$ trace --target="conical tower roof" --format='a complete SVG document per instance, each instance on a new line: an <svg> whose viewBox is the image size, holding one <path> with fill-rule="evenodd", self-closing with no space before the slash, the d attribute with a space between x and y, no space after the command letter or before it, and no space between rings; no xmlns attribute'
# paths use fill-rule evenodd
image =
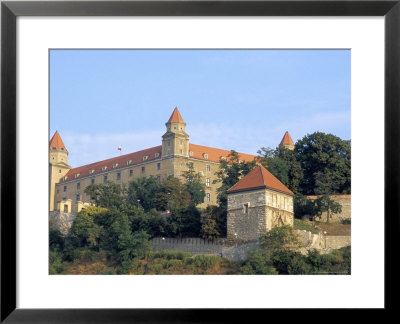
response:
<svg viewBox="0 0 400 324"><path fill-rule="evenodd" d="M226 192L231 193L241 191L254 190L259 189L266 188L282 192L287 194L294 195L292 191L288 189L285 185L281 183L278 179L262 166L256 166L253 170L240 180Z"/></svg>
<svg viewBox="0 0 400 324"><path fill-rule="evenodd" d="M281 141L280 145L294 145L294 143L288 131L286 131Z"/></svg>
<svg viewBox="0 0 400 324"><path fill-rule="evenodd" d="M57 149L61 149L66 150L66 148L61 138L61 137L57 130L51 139L49 146L51 148L56 147Z"/></svg>
<svg viewBox="0 0 400 324"><path fill-rule="evenodd" d="M174 122L184 122L184 121L177 107L176 106L172 113L168 121L167 122L167 123Z"/></svg>

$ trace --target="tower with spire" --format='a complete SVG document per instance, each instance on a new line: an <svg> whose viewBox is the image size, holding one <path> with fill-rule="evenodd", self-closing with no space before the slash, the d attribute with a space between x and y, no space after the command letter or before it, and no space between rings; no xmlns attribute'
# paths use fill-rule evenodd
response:
<svg viewBox="0 0 400 324"><path fill-rule="evenodd" d="M295 145L288 131L286 131L280 143L280 145L289 150L294 150Z"/></svg>
<svg viewBox="0 0 400 324"><path fill-rule="evenodd" d="M189 136L185 130L186 124L183 119L177 107L175 107L169 119L165 124L167 129L165 134L162 137L162 156L165 157L179 156L188 157L189 155Z"/></svg>
<svg viewBox="0 0 400 324"><path fill-rule="evenodd" d="M55 186L59 181L62 177L64 177L71 168L68 164L68 152L64 144L58 131L56 131L50 141L49 146L49 180L50 189L49 187L50 197L50 211L54 210L55 203L54 199L55 195Z"/></svg>

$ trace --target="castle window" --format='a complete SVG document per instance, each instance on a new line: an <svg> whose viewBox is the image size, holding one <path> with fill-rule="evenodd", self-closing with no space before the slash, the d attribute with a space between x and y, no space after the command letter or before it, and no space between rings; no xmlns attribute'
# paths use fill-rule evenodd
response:
<svg viewBox="0 0 400 324"><path fill-rule="evenodd" d="M66 204L64 204L64 213L68 213L68 205Z"/></svg>
<svg viewBox="0 0 400 324"><path fill-rule="evenodd" d="M103 166L102 168L102 172L103 171L107 170L107 166Z"/></svg>
<svg viewBox="0 0 400 324"><path fill-rule="evenodd" d="M80 188L80 183L78 181L77 186L77 190L81 189Z"/></svg>
<svg viewBox="0 0 400 324"><path fill-rule="evenodd" d="M133 176L133 170L132 169L128 171L131 171L129 172L129 176Z"/></svg>
<svg viewBox="0 0 400 324"><path fill-rule="evenodd" d="M121 178L121 173L117 173L117 180L120 180Z"/></svg>
<svg viewBox="0 0 400 324"><path fill-rule="evenodd" d="M159 163L157 163L157 170L160 170L161 168L161 164Z"/></svg>
<svg viewBox="0 0 400 324"><path fill-rule="evenodd" d="M193 152L191 150L189 153L189 156L193 156Z"/></svg>
<svg viewBox="0 0 400 324"><path fill-rule="evenodd" d="M144 161L148 160L148 156L144 156L143 158L143 162Z"/></svg>
<svg viewBox="0 0 400 324"><path fill-rule="evenodd" d="M56 150L57 148L56 147L52 147L52 150Z"/></svg>
<svg viewBox="0 0 400 324"><path fill-rule="evenodd" d="M157 177L158 182L161 182L161 178L159 174Z"/></svg>
<svg viewBox="0 0 400 324"><path fill-rule="evenodd" d="M61 150L64 150L64 148L61 148Z"/></svg>
<svg viewBox="0 0 400 324"><path fill-rule="evenodd" d="M78 192L76 195L76 202L80 201L80 195Z"/></svg>
<svg viewBox="0 0 400 324"><path fill-rule="evenodd" d="M95 182L95 178L92 178L91 180L91 184L94 184Z"/></svg>
<svg viewBox="0 0 400 324"><path fill-rule="evenodd" d="M210 193L207 193L206 196L206 201L208 201L209 203L210 199Z"/></svg>
<svg viewBox="0 0 400 324"><path fill-rule="evenodd" d="M203 153L203 157L206 159L208 159L208 154L205 153L204 155Z"/></svg>
<svg viewBox="0 0 400 324"><path fill-rule="evenodd" d="M181 148L180 151L181 155L183 152L183 150Z"/></svg>
<svg viewBox="0 0 400 324"><path fill-rule="evenodd" d="M145 173L145 167L144 166L141 168L141 172L144 173Z"/></svg>
<svg viewBox="0 0 400 324"><path fill-rule="evenodd" d="M59 189L57 189L57 194L59 194Z"/></svg>
<svg viewBox="0 0 400 324"><path fill-rule="evenodd" d="M243 213L248 214L249 208L250 203L247 203L243 204Z"/></svg>
<svg viewBox="0 0 400 324"><path fill-rule="evenodd" d="M68 178L68 176L65 176L64 179L65 182Z"/></svg>
<svg viewBox="0 0 400 324"><path fill-rule="evenodd" d="M210 172L211 170L210 165L206 165L206 172Z"/></svg>
<svg viewBox="0 0 400 324"><path fill-rule="evenodd" d="M91 170L89 170L89 174L93 174L95 170L93 169Z"/></svg>
<svg viewBox="0 0 400 324"><path fill-rule="evenodd" d="M81 175L78 173L76 175L75 173L75 178L77 178Z"/></svg>
<svg viewBox="0 0 400 324"><path fill-rule="evenodd" d="M169 150L171 149L168 149L167 154L169 155L171 151Z"/></svg>
<svg viewBox="0 0 400 324"><path fill-rule="evenodd" d="M130 165L132 162L132 160L129 160L125 163L128 165Z"/></svg>
<svg viewBox="0 0 400 324"><path fill-rule="evenodd" d="M108 180L108 176L106 175L104 175L104 183L107 183Z"/></svg>
<svg viewBox="0 0 400 324"><path fill-rule="evenodd" d="M191 170L193 167L193 162L189 162L188 165L188 166Z"/></svg>
<svg viewBox="0 0 400 324"><path fill-rule="evenodd" d="M61 169L59 169L59 173L61 173Z"/></svg>
<svg viewBox="0 0 400 324"><path fill-rule="evenodd" d="M155 152L155 158L158 158L160 155L161 154L157 152L156 154Z"/></svg>
<svg viewBox="0 0 400 324"><path fill-rule="evenodd" d="M206 180L206 186L209 187L210 185L210 180L208 177Z"/></svg>
<svg viewBox="0 0 400 324"><path fill-rule="evenodd" d="M113 168L119 167L117 166L120 164L116 163L114 165L113 163Z"/></svg>
<svg viewBox="0 0 400 324"><path fill-rule="evenodd" d="M64 186L63 191L66 192L67 192L67 186Z"/></svg>

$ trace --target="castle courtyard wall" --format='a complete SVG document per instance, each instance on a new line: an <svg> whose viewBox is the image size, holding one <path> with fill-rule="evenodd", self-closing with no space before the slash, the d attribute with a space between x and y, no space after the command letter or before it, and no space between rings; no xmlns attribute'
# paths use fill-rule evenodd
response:
<svg viewBox="0 0 400 324"><path fill-rule="evenodd" d="M329 197L333 200L338 203L342 206L342 212L337 214L331 214L331 217L329 218L329 222L334 223L341 223L342 220L350 220L351 218L351 195L349 194L341 194L339 195L330 195ZM318 221L325 222L327 221L327 213L325 212L323 213L322 213L321 217L316 217L317 222ZM320 196L316 196L314 195L312 196L307 196L308 199L313 200L317 199Z"/></svg>

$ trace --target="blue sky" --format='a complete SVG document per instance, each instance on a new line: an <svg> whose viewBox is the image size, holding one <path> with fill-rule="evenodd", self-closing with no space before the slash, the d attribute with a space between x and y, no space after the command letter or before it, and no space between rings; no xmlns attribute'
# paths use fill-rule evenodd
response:
<svg viewBox="0 0 400 324"><path fill-rule="evenodd" d="M287 129L295 141L315 131L331 133L343 139L350 139L350 50L50 50L50 137L58 130L69 152L69 164L74 167L119 155L118 146L122 146L124 154L161 144L161 137L165 131L165 124L176 105L187 125L186 129L192 143L254 154L262 147L276 148Z"/></svg>

